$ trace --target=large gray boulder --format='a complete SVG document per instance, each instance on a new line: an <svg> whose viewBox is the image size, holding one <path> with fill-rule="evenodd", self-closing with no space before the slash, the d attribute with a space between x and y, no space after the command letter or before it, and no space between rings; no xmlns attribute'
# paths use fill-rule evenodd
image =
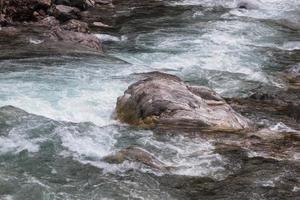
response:
<svg viewBox="0 0 300 200"><path fill-rule="evenodd" d="M236 112L217 94L209 88L201 86L191 86L185 83L179 78L175 76L158 72L154 72L146 74L146 78L133 84L125 91L124 95L118 98L116 109L116 117L122 122L141 127L152 128L177 130L181 129L188 131L224 131L232 132L246 130L251 128L251 124L249 120Z"/></svg>

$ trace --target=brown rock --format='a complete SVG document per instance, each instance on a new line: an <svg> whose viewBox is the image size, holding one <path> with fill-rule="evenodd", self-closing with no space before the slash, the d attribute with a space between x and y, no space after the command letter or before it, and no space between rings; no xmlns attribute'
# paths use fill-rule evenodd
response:
<svg viewBox="0 0 300 200"><path fill-rule="evenodd" d="M0 27L0 37L1 35L4 36L9 37L13 37L17 35L20 31L17 29L13 27Z"/></svg>
<svg viewBox="0 0 300 200"><path fill-rule="evenodd" d="M143 149L136 147L129 147L127 148L122 150L112 155L108 156L105 157L104 160L109 163L114 164L118 164L122 163L126 160L134 162L138 162L155 169L163 170L167 170L170 168L166 166L165 165L165 164L160 161L156 158L150 153Z"/></svg>
<svg viewBox="0 0 300 200"><path fill-rule="evenodd" d="M52 3L51 0L36 0L37 5L46 7L50 7Z"/></svg>
<svg viewBox="0 0 300 200"><path fill-rule="evenodd" d="M82 9L86 9L86 8L94 6L95 4L94 0L57 0L54 2L58 5L64 5L68 6L75 7Z"/></svg>
<svg viewBox="0 0 300 200"><path fill-rule="evenodd" d="M87 23L77 20L73 19L66 22L66 23L62 25L62 27L63 29L77 32L81 32L85 33L89 32L89 28Z"/></svg>
<svg viewBox="0 0 300 200"><path fill-rule="evenodd" d="M146 74L149 77L133 84L125 91L124 95L118 98L116 108L117 118L121 121L132 125L150 128L168 129L175 130L182 129L188 131L216 131L233 132L251 129L251 125L250 121L236 112L219 96L213 91L205 87L190 86L186 84L177 77L172 75L157 72Z"/></svg>
<svg viewBox="0 0 300 200"><path fill-rule="evenodd" d="M0 14L0 26L5 26L9 23L8 22L4 14Z"/></svg>
<svg viewBox="0 0 300 200"><path fill-rule="evenodd" d="M41 20L36 24L38 25L48 27L54 27L59 25L60 24L58 20L54 17L52 16L48 16L50 17L47 17Z"/></svg>
<svg viewBox="0 0 300 200"><path fill-rule="evenodd" d="M58 19L63 22L68 20L71 19L78 19L79 17L80 10L78 8L62 5L57 5L54 10L53 15Z"/></svg>
<svg viewBox="0 0 300 200"><path fill-rule="evenodd" d="M95 3L98 4L112 4L113 3L112 0L95 0Z"/></svg>
<svg viewBox="0 0 300 200"><path fill-rule="evenodd" d="M11 1L4 1L3 9L2 9L7 18L11 18L14 21L35 21L36 19L37 13L34 13L42 9L46 10L47 9L52 5L51 0L15 0Z"/></svg>
<svg viewBox="0 0 300 200"><path fill-rule="evenodd" d="M287 67L289 68L283 72L284 79L285 77L289 83L290 88L295 89L296 89L300 90L300 63L298 63L298 64L290 66L291 67Z"/></svg>
<svg viewBox="0 0 300 200"><path fill-rule="evenodd" d="M58 28L54 28L49 35L49 39L52 41L59 42L71 43L74 45L78 45L83 46L102 52L101 42L99 40L96 36L90 34L77 32L72 31L62 30L63 29L56 27Z"/></svg>

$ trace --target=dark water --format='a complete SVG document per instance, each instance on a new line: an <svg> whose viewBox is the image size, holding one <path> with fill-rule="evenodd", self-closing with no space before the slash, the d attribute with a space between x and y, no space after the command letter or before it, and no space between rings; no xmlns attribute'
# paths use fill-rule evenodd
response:
<svg viewBox="0 0 300 200"><path fill-rule="evenodd" d="M59 56L44 52L35 52L34 35L24 35L21 40L7 41L1 37L0 62L0 107L0 144L0 199L32 200L37 199L209 199L300 199L300 150L290 143L293 152L284 156L270 155L257 147L257 151L229 146L222 148L218 146L225 138L199 136L188 136L184 134L156 134L147 130L135 129L119 123L112 118L116 100L130 84L136 80L132 73L145 72L157 70L177 75L189 83L206 85L213 88L224 96L246 96L249 91L262 85L267 85L282 88L286 87L285 82L276 74L288 65L300 62L300 32L288 24L300 20L300 2L296 0L262 0L257 9L250 10L236 9L237 1L217 0L157 1L139 3L133 2L117 5L114 29L98 35L104 42L105 56L80 54L64 56ZM121 164L108 164L102 158L128 146L138 146L148 151L161 161L173 168L168 173L153 169L140 163L127 161ZM280 121L268 123L272 119L266 119L261 122L276 132L292 131ZM229 141L243 142L242 136L225 136ZM272 150L280 146L283 144L275 144Z"/></svg>

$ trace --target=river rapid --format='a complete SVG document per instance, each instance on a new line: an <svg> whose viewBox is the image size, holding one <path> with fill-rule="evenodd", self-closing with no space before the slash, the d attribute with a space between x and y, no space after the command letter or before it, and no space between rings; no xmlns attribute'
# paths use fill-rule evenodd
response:
<svg viewBox="0 0 300 200"><path fill-rule="evenodd" d="M240 149L218 150L214 137L205 137L174 133L158 134L148 130L130 127L115 120L113 116L117 97L123 94L127 87L137 80L136 73L160 71L176 75L192 84L209 86L225 97L246 97L256 88L263 86L286 88L286 83L276 75L288 65L300 63L300 27L294 27L300 24L300 0L271 0L251 1L251 9L238 9L239 0L177 0L175 1L145 1L144 3L131 1L117 5L115 17L115 28L96 34L103 42L105 54L101 56L88 54L67 55L41 54L34 52L34 47L40 43L30 36L23 41L10 41L0 38L0 91L0 200L35 200L138 199L245 199L253 200L286 199L300 199L300 152L294 152L290 159L277 159L261 153ZM163 172L134 161L126 161L121 164L109 164L102 158L130 146L135 146L146 150L162 162L173 168L170 172ZM264 119L260 122L274 130L280 131L292 129L280 121ZM21 48L28 50L25 55ZM235 140L235 135L229 138Z"/></svg>

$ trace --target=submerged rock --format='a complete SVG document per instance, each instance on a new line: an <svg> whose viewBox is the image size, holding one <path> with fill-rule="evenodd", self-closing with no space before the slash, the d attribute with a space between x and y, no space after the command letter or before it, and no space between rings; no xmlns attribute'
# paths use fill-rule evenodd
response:
<svg viewBox="0 0 300 200"><path fill-rule="evenodd" d="M109 163L114 164L118 164L122 163L127 160L129 161L138 162L155 169L162 170L168 170L168 167L163 164L165 163L163 163L156 158L150 153L145 150L142 149L137 147L129 147L127 148L122 150L112 155L108 156L105 157L104 160Z"/></svg>
<svg viewBox="0 0 300 200"><path fill-rule="evenodd" d="M120 121L133 125L150 128L167 129L181 129L191 131L224 131L232 132L250 129L251 125L249 120L236 112L218 95L210 89L202 86L191 86L185 83L179 78L175 76L158 72L144 74L148 77L133 84L125 91L124 95L118 98L116 109L117 117Z"/></svg>
<svg viewBox="0 0 300 200"><path fill-rule="evenodd" d="M280 20L276 20L276 24L277 23L282 26L285 27L290 28L288 29L296 30L296 31L300 30L300 20L294 19L278 19Z"/></svg>
<svg viewBox="0 0 300 200"><path fill-rule="evenodd" d="M283 72L284 79L285 77L289 83L290 88L292 89L296 89L300 90L300 63L293 65L289 67L288 68L288 69Z"/></svg>
<svg viewBox="0 0 300 200"><path fill-rule="evenodd" d="M237 3L237 7L241 9L258 9L259 7L260 2L256 0L242 0Z"/></svg>
<svg viewBox="0 0 300 200"><path fill-rule="evenodd" d="M295 85L295 83L289 83L287 88L280 88L273 86L262 86L253 90L248 96L244 97L238 97L227 99L228 103L237 110L242 113L246 113L252 120L258 123L262 120L267 119L271 121L283 122L284 123L291 127L299 130L300 128L299 124L300 116L300 87ZM284 72L285 76L290 73ZM293 77L292 80L296 80Z"/></svg>

